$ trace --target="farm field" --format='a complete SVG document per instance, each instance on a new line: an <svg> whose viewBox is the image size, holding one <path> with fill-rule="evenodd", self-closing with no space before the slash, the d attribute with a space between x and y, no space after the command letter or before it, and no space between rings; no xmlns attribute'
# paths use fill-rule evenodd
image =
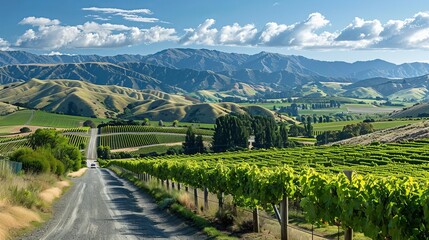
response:
<svg viewBox="0 0 429 240"><path fill-rule="evenodd" d="M116 133L131 132L154 132L169 133L186 134L187 128L177 127L160 127L150 126L130 125L126 125L122 126L110 126L102 127L100 131L102 135L103 134ZM210 130L202 129L195 128L194 130L195 134L200 135L213 135L214 131Z"/></svg>
<svg viewBox="0 0 429 240"><path fill-rule="evenodd" d="M317 123L313 124L313 130L316 131L325 131L342 130L343 127L350 124L355 124L363 121L361 120L354 120L350 121L341 121L337 122L321 123ZM374 127L377 130L384 129L394 127L405 125L415 123L422 121L423 120L395 120L391 121L381 121L371 122L371 123Z"/></svg>
<svg viewBox="0 0 429 240"><path fill-rule="evenodd" d="M21 125L38 126L45 127L68 128L74 128L82 126L82 123L87 120L91 120L97 124L108 120L104 119L98 119L86 117L75 116L58 114L41 111L37 111L29 110L23 110L4 116L0 116L0 126L14 126Z"/></svg>
<svg viewBox="0 0 429 240"><path fill-rule="evenodd" d="M153 146L141 148L136 151L131 152L132 155L136 155L137 156L141 154L146 154L150 153L155 152L158 154L162 154L166 153L168 149L173 148L178 150L182 149L182 147L181 145L173 146L160 145L156 146Z"/></svg>
<svg viewBox="0 0 429 240"><path fill-rule="evenodd" d="M99 145L106 146L110 146L111 149L115 149L130 148L143 146L164 143L169 143L182 142L185 140L185 136L178 135L174 135L140 134L142 135L136 134L120 134L116 135L99 136Z"/></svg>
<svg viewBox="0 0 429 240"><path fill-rule="evenodd" d="M427 232L423 224L429 223L429 213L425 212L429 191L429 139L419 141L379 145L359 146L309 147L292 149L210 154L191 156L178 156L148 157L142 160L110 161L108 165L116 165L137 173L147 173L156 177L182 183L197 188L207 187L210 192L220 192L231 195L235 199L238 206L250 208L258 206L263 208L272 203L278 203L286 196L292 201L299 200L309 222L313 224L324 223L334 224L337 218L354 229L358 229L370 237L376 236L373 230L386 227L404 230L392 233L395 239L408 239L412 236L420 236L416 239L425 239ZM343 173L343 170L355 171L352 177L352 185ZM395 210L379 214L376 209L389 209L390 204L394 204ZM395 215L403 222L393 221ZM404 222L408 223L405 228L402 228Z"/></svg>
<svg viewBox="0 0 429 240"><path fill-rule="evenodd" d="M0 156L2 155L6 155L12 152L21 147L27 147L30 145L28 139L19 138L18 140L12 139L9 141L5 141L0 143Z"/></svg>

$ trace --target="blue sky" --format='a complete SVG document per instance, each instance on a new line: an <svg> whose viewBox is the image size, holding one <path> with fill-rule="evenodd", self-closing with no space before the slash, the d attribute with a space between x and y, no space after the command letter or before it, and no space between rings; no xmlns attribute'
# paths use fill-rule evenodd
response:
<svg viewBox="0 0 429 240"><path fill-rule="evenodd" d="M429 62L429 6L425 0L393 1L380 0L376 1L361 0L357 1L319 0L308 1L252 0L205 1L175 0L48 0L37 1L31 0L7 0L0 10L0 49L7 50L11 49L28 51L41 54L57 53L70 54L90 54L111 55L127 53L136 54L148 54L167 48L183 47L216 49L222 51L254 54L263 51L300 55L315 59L328 60L358 61L379 58L397 63L418 61Z"/></svg>

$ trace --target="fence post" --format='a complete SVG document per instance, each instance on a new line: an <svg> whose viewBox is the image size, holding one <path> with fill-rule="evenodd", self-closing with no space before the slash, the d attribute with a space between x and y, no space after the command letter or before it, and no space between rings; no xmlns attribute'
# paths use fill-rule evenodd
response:
<svg viewBox="0 0 429 240"><path fill-rule="evenodd" d="M204 209L205 211L209 209L208 198L208 190L205 186L204 189Z"/></svg>
<svg viewBox="0 0 429 240"><path fill-rule="evenodd" d="M225 193L221 192L219 193L218 194L219 206L219 210L222 210L223 208L224 203L223 202L223 198L224 194Z"/></svg>
<svg viewBox="0 0 429 240"><path fill-rule="evenodd" d="M171 186L172 184L172 188L174 191L175 187L175 184L172 180Z"/></svg>
<svg viewBox="0 0 429 240"><path fill-rule="evenodd" d="M169 180L168 178L166 181L167 190L169 190L170 189Z"/></svg>
<svg viewBox="0 0 429 240"><path fill-rule="evenodd" d="M253 211L253 230L254 232L259 233L260 231L259 215L259 211L258 207L255 207Z"/></svg>
<svg viewBox="0 0 429 240"><path fill-rule="evenodd" d="M281 240L288 240L288 201L288 197L284 194L281 204Z"/></svg>
<svg viewBox="0 0 429 240"><path fill-rule="evenodd" d="M194 203L196 211L198 212L198 189L196 188L194 188Z"/></svg>
<svg viewBox="0 0 429 240"><path fill-rule="evenodd" d="M180 192L181 188L181 185L178 181L177 186L177 187Z"/></svg>
<svg viewBox="0 0 429 240"><path fill-rule="evenodd" d="M187 186L185 186L185 191L188 192L189 192L189 187Z"/></svg>
<svg viewBox="0 0 429 240"><path fill-rule="evenodd" d="M347 227L344 234L344 239L347 240L352 240L353 238L353 229L349 227ZM343 171L344 173L347 177L351 184L352 180L352 177L353 171L349 170L345 170Z"/></svg>

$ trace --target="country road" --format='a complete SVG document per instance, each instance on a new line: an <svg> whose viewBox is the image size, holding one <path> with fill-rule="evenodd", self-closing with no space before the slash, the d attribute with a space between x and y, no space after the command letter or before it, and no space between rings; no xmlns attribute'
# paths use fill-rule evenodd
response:
<svg viewBox="0 0 429 240"><path fill-rule="evenodd" d="M20 239L28 240L39 239L45 240L100 239L118 240L123 239L206 239L205 235L178 218L158 208L157 204L146 194L127 181L117 177L111 170L98 168L90 168L84 176L72 180L74 184L55 204L53 217L45 225ZM97 132L91 131L91 138L87 155L90 160L96 159L95 146Z"/></svg>

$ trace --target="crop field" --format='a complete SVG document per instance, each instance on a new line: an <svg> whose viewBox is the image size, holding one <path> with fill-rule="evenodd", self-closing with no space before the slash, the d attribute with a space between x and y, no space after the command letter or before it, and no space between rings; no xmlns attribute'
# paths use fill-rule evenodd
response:
<svg viewBox="0 0 429 240"><path fill-rule="evenodd" d="M158 154L162 154L167 152L167 150L171 148L178 149L182 149L182 147L181 145L173 146L160 145L156 146L153 146L141 148L139 150L131 152L132 155L136 155L137 156L141 154L146 154L150 153L155 152Z"/></svg>
<svg viewBox="0 0 429 240"><path fill-rule="evenodd" d="M355 124L363 121L361 120L354 120L350 121L343 121L335 122L323 123L319 123L313 124L313 130L316 131L325 131L342 130L344 126L351 124ZM371 122L371 123L376 130L384 129L389 128L406 125L419 122L423 120L394 120L392 121L381 121Z"/></svg>
<svg viewBox="0 0 429 240"><path fill-rule="evenodd" d="M72 135L66 135L66 138L68 138L68 143L71 144L76 147L80 148L82 144L86 147L87 146L89 141L89 137L88 136Z"/></svg>
<svg viewBox="0 0 429 240"><path fill-rule="evenodd" d="M175 127L177 128L169 127L160 127L148 126L132 125L129 125L125 126L108 126L101 128L101 133L104 134L115 133L136 132L154 132L169 133L186 134L187 128L183 128ZM195 134L200 135L213 135L214 132L211 130L201 129L195 128L194 130Z"/></svg>
<svg viewBox="0 0 429 240"><path fill-rule="evenodd" d="M142 135L136 134L120 134L116 135L99 136L99 145L106 146L110 146L111 149L117 149L137 147L156 144L167 143L183 142L185 140L185 136L175 135L140 134Z"/></svg>
<svg viewBox="0 0 429 240"><path fill-rule="evenodd" d="M27 121L29 121L32 115L31 110L21 110L23 111L18 111L8 115L4 116L0 116L0 126L6 126L23 125L27 123Z"/></svg>
<svg viewBox="0 0 429 240"><path fill-rule="evenodd" d="M1 142L0 145L0 155L7 155L7 154L12 152L21 147L26 147L30 146L28 139L24 138L22 138L18 140L13 139L9 141Z"/></svg>
<svg viewBox="0 0 429 240"><path fill-rule="evenodd" d="M410 142L364 146L305 147L293 149L250 151L197 155L193 156L175 155L156 157L149 157L141 160L109 161L109 165L116 165L137 173L147 173L162 179L168 179L198 188L207 187L210 192L229 194L235 199L238 206L250 208L257 206L264 208L272 203L279 203L285 196L293 201L299 200L309 222L313 224L324 223L333 224L340 221L372 238L378 236L380 229L401 229L401 231L393 231L386 233L394 239L427 239L429 218L428 206L429 200L429 139ZM351 185L342 170L354 171Z"/></svg>
<svg viewBox="0 0 429 240"><path fill-rule="evenodd" d="M98 119L86 117L75 116L59 114L44 112L45 111L21 110L8 115L0 117L0 126L12 126L21 125L40 126L44 127L67 128L74 128L82 126L82 123L87 120L91 120L97 124L107 120L105 119Z"/></svg>

